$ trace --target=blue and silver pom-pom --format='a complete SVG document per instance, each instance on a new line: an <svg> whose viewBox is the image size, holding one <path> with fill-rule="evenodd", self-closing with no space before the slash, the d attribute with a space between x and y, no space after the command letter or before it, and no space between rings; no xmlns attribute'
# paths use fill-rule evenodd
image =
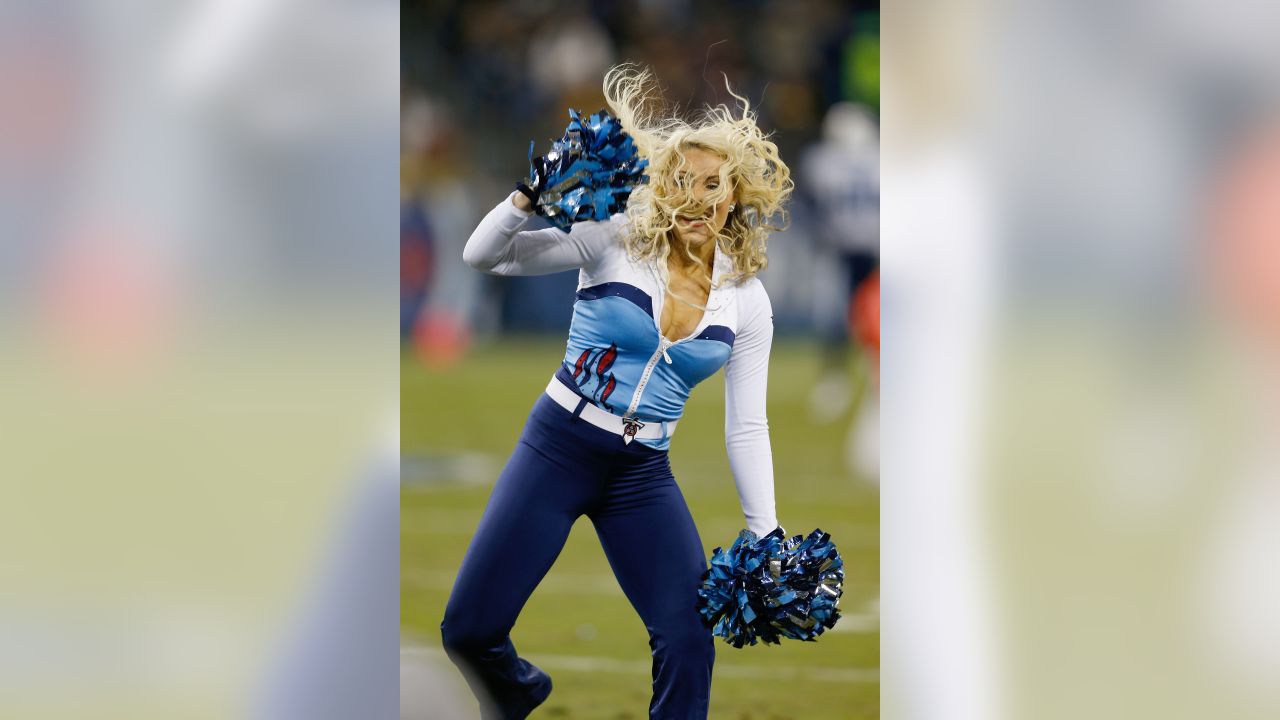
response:
<svg viewBox="0 0 1280 720"><path fill-rule="evenodd" d="M603 109L584 120L576 110L569 109L571 121L562 138L553 142L551 151L540 157L533 157L534 142L530 143L530 176L516 187L532 201L536 211L562 230L568 230L572 223L589 220L602 221L623 210L634 187L649 180L643 173L649 160L640 158L632 138L622 130L620 121Z"/></svg>
<svg viewBox="0 0 1280 720"><path fill-rule="evenodd" d="M843 562L829 534L816 529L806 537L798 535L788 539L780 527L761 538L744 529L728 551L716 548L698 593L699 609L704 622L717 635L737 648L758 643L777 644L783 638L811 641L835 625L840 616L837 607L844 579Z"/></svg>

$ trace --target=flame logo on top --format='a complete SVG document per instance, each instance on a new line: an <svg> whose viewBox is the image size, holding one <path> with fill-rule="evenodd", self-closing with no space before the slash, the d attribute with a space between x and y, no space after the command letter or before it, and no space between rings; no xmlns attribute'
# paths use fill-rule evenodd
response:
<svg viewBox="0 0 1280 720"><path fill-rule="evenodd" d="M609 372L617 358L618 353L616 343L612 343L607 349L592 349L584 350L575 362L572 375L582 393L612 413L613 409L608 401L616 388L617 382L613 373ZM594 374L595 386L591 391L587 391L587 387L592 381Z"/></svg>

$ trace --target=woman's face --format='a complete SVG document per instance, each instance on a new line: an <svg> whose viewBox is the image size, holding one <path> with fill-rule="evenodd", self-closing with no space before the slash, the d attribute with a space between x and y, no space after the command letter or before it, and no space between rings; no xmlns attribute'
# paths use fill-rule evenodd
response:
<svg viewBox="0 0 1280 720"><path fill-rule="evenodd" d="M708 197L716 194L720 184L720 170L725 161L722 157L713 152L699 148L691 148L684 151L685 163L676 171L678 183L689 182L696 209L685 211L692 214L677 214L674 227L677 238L693 251L702 246L714 237L725 225L732 200L732 193L725 193L724 198L715 205L707 207ZM696 208L704 207L705 211L700 214Z"/></svg>

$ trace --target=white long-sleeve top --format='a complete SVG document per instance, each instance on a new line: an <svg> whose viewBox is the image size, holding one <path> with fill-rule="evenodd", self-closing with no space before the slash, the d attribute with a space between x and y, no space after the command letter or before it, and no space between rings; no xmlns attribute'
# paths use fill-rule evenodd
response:
<svg viewBox="0 0 1280 720"><path fill-rule="evenodd" d="M531 213L517 209L508 197L485 216L464 247L464 259L471 267L497 275L535 275L580 269L578 288L564 361L555 375L565 384L602 409L619 416L628 415L647 423L679 420L692 387L724 367L726 394L726 450L748 528L761 536L777 527L771 450L766 412L768 362L773 334L772 309L763 285L756 277L734 283L723 278L732 268L732 260L716 247L711 290L702 319L691 335L671 341L662 335L659 322L666 293L660 273L653 264L631 260L622 243L626 217L617 214L608 221L575 223L568 233L555 228L521 232ZM670 438L638 441L659 449L668 449Z"/></svg>

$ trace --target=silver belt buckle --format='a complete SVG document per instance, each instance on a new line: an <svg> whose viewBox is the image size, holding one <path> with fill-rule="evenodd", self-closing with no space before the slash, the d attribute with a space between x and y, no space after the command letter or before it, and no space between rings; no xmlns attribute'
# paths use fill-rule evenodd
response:
<svg viewBox="0 0 1280 720"><path fill-rule="evenodd" d="M629 444L635 437L639 430L643 428L645 424L634 417L623 417L624 430L623 434L624 444Z"/></svg>

